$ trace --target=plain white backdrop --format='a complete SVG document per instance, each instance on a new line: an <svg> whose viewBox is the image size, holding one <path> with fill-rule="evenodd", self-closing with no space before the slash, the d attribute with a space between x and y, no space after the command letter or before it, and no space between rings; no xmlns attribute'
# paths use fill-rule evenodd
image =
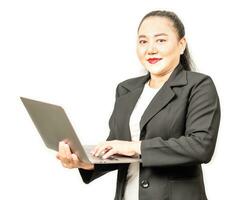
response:
<svg viewBox="0 0 239 200"><path fill-rule="evenodd" d="M239 167L238 159L239 134L238 129L238 85L238 57L239 37L238 22L239 15L236 1L209 1L203 0L199 1L175 0L159 1L154 0L128 1L92 0L84 1L42 0L23 0L19 1L7 0L0 0L0 7L0 112L0 199L99 199L112 200L114 196L116 176L115 172L106 175L88 185L84 184L77 170L64 169L55 157L55 152L46 148L18 96L23 96L62 105L65 109L77 133L84 143L93 144L105 140L109 132L108 120L113 109L116 85L123 80L143 74L143 69L136 56L136 36L138 24L143 16L150 11L160 9L172 10L178 14L185 26L188 43L198 71L211 76L217 88L221 104L221 122L217 144L214 156L211 162L203 167L207 195L210 200L236 199L238 194Z"/></svg>

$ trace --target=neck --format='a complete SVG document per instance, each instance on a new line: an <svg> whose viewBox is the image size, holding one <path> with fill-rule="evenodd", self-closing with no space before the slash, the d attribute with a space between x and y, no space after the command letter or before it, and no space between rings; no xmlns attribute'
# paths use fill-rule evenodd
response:
<svg viewBox="0 0 239 200"><path fill-rule="evenodd" d="M150 77L151 77L149 81L149 86L152 88L158 88L162 86L168 79L175 68L176 67L172 68L165 73L163 74L154 74L150 73Z"/></svg>

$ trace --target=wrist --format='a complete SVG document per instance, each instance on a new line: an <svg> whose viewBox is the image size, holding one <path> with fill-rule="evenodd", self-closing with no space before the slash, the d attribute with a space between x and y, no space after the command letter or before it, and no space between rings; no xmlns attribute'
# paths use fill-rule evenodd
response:
<svg viewBox="0 0 239 200"><path fill-rule="evenodd" d="M133 148L136 156L137 155L141 155L141 141L133 141Z"/></svg>
<svg viewBox="0 0 239 200"><path fill-rule="evenodd" d="M83 163L79 164L78 168L80 168L86 170L94 170L95 167L94 164L88 163L81 162Z"/></svg>

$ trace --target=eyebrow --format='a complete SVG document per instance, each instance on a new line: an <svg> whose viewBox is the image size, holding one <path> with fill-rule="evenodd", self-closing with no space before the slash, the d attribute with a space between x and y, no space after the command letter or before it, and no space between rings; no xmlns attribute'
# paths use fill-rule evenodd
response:
<svg viewBox="0 0 239 200"><path fill-rule="evenodd" d="M163 36L169 36L165 33L158 33L160 34L155 34L154 37ZM145 38L147 36L145 35L139 35L139 38L143 38L141 37Z"/></svg>

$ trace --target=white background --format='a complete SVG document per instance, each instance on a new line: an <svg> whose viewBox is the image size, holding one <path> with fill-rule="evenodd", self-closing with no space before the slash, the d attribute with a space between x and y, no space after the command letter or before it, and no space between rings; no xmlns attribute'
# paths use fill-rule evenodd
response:
<svg viewBox="0 0 239 200"><path fill-rule="evenodd" d="M87 185L83 183L78 171L63 168L56 158L54 152L46 148L21 102L18 96L23 96L62 105L65 109L76 131L84 143L97 143L104 140L108 134L108 120L113 108L116 86L120 81L143 74L143 69L137 58L135 49L136 41L136 31L141 18L151 10L162 9L171 10L177 13L184 23L186 30L186 35L192 55L197 66L197 71L210 75L214 81L220 97L222 117L216 150L212 160L208 165L203 165L205 182L208 198L212 200L236 199L238 195L238 181L239 177L238 154L239 139L238 124L238 51L239 39L238 20L239 16L236 1L185 1L161 1L155 0L133 1L87 0L89 1L35 0L0 0L0 85L1 89L0 108L0 191L0 199L98 199L113 200L115 189L116 172L111 173Z"/></svg>

